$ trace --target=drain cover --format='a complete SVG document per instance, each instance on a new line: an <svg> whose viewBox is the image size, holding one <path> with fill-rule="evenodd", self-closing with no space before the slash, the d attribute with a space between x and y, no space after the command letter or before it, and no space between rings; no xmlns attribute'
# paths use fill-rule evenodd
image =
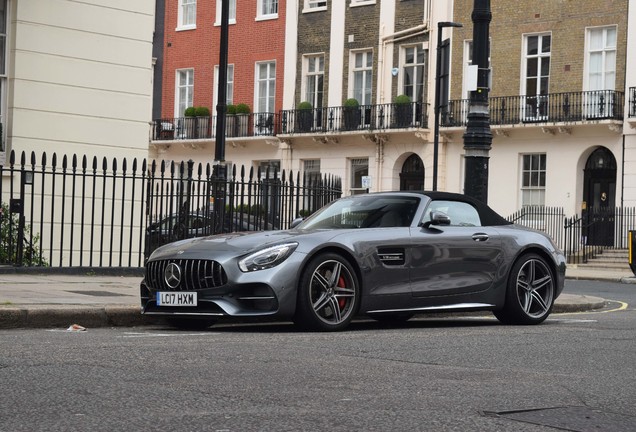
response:
<svg viewBox="0 0 636 432"><path fill-rule="evenodd" d="M636 417L606 412L586 407L558 407L554 408L550 408L489 413L485 414L522 422L557 428L568 431L579 432L595 432L602 431L625 432L632 432L636 431Z"/></svg>
<svg viewBox="0 0 636 432"><path fill-rule="evenodd" d="M72 293L86 295L101 297L109 297L122 296L126 296L125 294L113 293L114 292L104 291L68 291L66 292Z"/></svg>

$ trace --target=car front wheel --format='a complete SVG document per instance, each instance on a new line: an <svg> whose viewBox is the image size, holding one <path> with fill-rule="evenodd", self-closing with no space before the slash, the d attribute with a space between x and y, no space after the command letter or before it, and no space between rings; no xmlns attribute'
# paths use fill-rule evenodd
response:
<svg viewBox="0 0 636 432"><path fill-rule="evenodd" d="M299 286L298 301L295 322L303 328L310 330L327 331L338 331L347 327L355 315L358 305L360 294L360 290L355 271L346 259L336 253L328 253L320 255L313 259L303 271Z"/></svg>
<svg viewBox="0 0 636 432"><path fill-rule="evenodd" d="M551 313L555 298L555 278L546 260L537 254L527 254L518 259L513 266L508 281L505 304L503 309L494 312L495 316L504 324L538 324L544 321Z"/></svg>

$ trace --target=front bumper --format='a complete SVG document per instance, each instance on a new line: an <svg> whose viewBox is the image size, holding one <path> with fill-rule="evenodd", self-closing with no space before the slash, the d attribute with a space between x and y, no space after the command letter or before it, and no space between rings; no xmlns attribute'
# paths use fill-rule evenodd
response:
<svg viewBox="0 0 636 432"><path fill-rule="evenodd" d="M269 269L245 273L241 272L234 260L220 263L226 275L222 285L197 289L188 288L187 291L197 291L197 306L158 306L157 301L157 292L164 291L174 291L155 277L149 277L148 270L146 276L140 285L140 294L142 314L169 316L173 315L223 317L221 316L250 317L270 316L285 317L291 317L295 310L298 279L298 269L302 266L303 254L294 253L289 258L279 265ZM192 279L190 274L185 274L183 279ZM177 292L185 292L178 288ZM167 261L177 261L171 259Z"/></svg>

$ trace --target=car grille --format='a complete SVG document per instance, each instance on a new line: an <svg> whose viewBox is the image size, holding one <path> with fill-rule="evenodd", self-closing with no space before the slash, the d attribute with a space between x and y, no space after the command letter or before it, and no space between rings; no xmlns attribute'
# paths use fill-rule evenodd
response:
<svg viewBox="0 0 636 432"><path fill-rule="evenodd" d="M158 290L184 291L205 289L223 286L227 283L227 277L222 267L218 262L210 260L177 259L153 261L146 264L146 282L151 289ZM180 279L178 285L173 288L166 283L165 276L166 269L171 262L177 264L180 270Z"/></svg>

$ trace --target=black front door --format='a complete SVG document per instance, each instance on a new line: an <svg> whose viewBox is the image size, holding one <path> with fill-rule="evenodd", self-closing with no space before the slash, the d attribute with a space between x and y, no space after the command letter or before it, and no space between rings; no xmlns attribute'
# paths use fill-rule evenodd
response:
<svg viewBox="0 0 636 432"><path fill-rule="evenodd" d="M424 187L424 168L422 160L417 154L411 154L404 163L400 175L400 190L405 191L421 191Z"/></svg>
<svg viewBox="0 0 636 432"><path fill-rule="evenodd" d="M583 213L586 228L587 244L601 246L614 246L615 210L616 180L616 161L613 155L607 148L601 147L592 153L586 164L584 179L584 199L585 203Z"/></svg>

